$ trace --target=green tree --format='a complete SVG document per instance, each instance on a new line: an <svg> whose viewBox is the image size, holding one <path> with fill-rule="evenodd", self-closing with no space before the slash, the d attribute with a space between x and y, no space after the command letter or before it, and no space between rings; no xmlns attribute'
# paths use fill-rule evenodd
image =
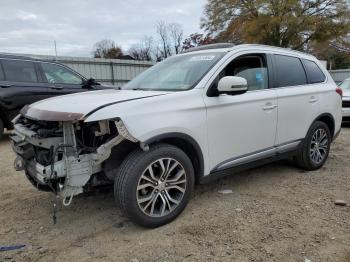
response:
<svg viewBox="0 0 350 262"><path fill-rule="evenodd" d="M212 37L217 41L221 41L237 43L257 43L285 47L302 50L308 50L310 42L325 42L331 40L336 40L345 36L350 32L350 5L349 0L244 0L208 0L201 23L201 27Z"/></svg>
<svg viewBox="0 0 350 262"><path fill-rule="evenodd" d="M183 45L182 43L182 48L185 50L195 47L199 46L213 43L213 40L208 36L204 36L203 34L197 33L192 33L194 34L190 34L190 36L184 40Z"/></svg>
<svg viewBox="0 0 350 262"><path fill-rule="evenodd" d="M319 43L311 43L310 46L311 51L314 55L320 59L328 61L327 65L328 69L345 69L350 68L350 48L348 47L346 41L343 45L341 41L336 42L332 41L331 42L327 41L325 42Z"/></svg>

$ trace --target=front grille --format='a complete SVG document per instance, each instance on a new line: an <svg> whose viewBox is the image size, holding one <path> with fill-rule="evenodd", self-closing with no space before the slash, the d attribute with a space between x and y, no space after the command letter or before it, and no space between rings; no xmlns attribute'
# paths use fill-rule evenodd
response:
<svg viewBox="0 0 350 262"><path fill-rule="evenodd" d="M350 101L344 101L343 99L342 103L342 107L345 108L349 108L350 106Z"/></svg>

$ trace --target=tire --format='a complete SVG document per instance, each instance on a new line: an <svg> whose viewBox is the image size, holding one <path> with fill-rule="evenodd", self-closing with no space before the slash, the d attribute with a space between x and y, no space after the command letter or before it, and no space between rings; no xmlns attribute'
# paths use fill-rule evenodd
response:
<svg viewBox="0 0 350 262"><path fill-rule="evenodd" d="M311 171L312 170L316 170L322 167L326 161L328 157L330 146L332 140L330 131L328 127L325 123L320 121L315 121L312 125L309 130L306 137L303 142L296 157L296 162L299 167L303 169Z"/></svg>
<svg viewBox="0 0 350 262"><path fill-rule="evenodd" d="M114 193L116 201L122 210L130 220L137 224L145 227L154 228L168 223L173 220L183 211L190 199L194 185L194 170L190 159L182 150L174 146L166 144L157 144L150 147L149 151L144 151L137 149L128 155L119 168L114 181ZM163 182L160 176L167 177ZM163 170L170 171L167 175ZM162 169L162 162L164 167Z"/></svg>
<svg viewBox="0 0 350 262"><path fill-rule="evenodd" d="M0 119L0 139L2 139L4 132L4 124L1 118Z"/></svg>

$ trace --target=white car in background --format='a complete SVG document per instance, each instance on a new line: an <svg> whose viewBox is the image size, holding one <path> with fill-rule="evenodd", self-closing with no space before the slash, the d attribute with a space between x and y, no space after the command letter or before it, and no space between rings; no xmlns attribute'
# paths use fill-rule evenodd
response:
<svg viewBox="0 0 350 262"><path fill-rule="evenodd" d="M343 118L342 121L345 122L350 122L350 78L346 79L338 86L342 89L343 92L342 105Z"/></svg>
<svg viewBox="0 0 350 262"><path fill-rule="evenodd" d="M191 49L185 53L168 58L147 70L119 90L97 91L58 97L41 101L24 108L14 122L13 147L18 157L15 163L16 170L24 170L27 177L37 188L52 191L63 199L63 205L70 205L74 196L100 185L113 184L116 200L121 208L132 221L147 227L156 227L172 221L182 212L190 199L195 183L204 183L228 174L284 158L294 158L299 166L306 170L315 170L323 166L328 156L331 144L340 132L342 115L341 108L341 90L316 58L310 55L286 49L259 45L248 45L216 44Z"/></svg>

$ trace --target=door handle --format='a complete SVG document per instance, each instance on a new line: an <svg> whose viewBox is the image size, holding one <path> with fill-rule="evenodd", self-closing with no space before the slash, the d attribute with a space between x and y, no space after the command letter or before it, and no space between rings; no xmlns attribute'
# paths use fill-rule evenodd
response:
<svg viewBox="0 0 350 262"><path fill-rule="evenodd" d="M263 108L264 111L272 110L276 108L278 106L274 104L273 104L270 102L268 102L268 104L267 102Z"/></svg>
<svg viewBox="0 0 350 262"><path fill-rule="evenodd" d="M0 87L3 88L8 88L12 86L11 84L0 84Z"/></svg>
<svg viewBox="0 0 350 262"><path fill-rule="evenodd" d="M314 103L318 101L318 98L314 96L311 96L309 100L309 103Z"/></svg>

